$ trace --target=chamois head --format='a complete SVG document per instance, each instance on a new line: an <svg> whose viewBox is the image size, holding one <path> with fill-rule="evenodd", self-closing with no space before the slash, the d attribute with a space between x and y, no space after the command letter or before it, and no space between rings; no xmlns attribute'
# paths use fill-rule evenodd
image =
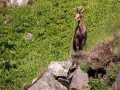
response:
<svg viewBox="0 0 120 90"><path fill-rule="evenodd" d="M77 7L76 10L76 15L75 20L78 21L82 20L83 14L84 13L80 11L82 10L79 11Z"/></svg>

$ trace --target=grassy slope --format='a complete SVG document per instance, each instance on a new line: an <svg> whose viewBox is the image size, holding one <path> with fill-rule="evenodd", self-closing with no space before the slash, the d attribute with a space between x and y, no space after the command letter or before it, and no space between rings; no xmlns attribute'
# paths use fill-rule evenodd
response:
<svg viewBox="0 0 120 90"><path fill-rule="evenodd" d="M89 49L93 46L102 40L103 40L111 35L111 26L115 24L120 19L118 15L119 13L120 1L114 0L62 0L58 1L54 0L39 0L31 6L17 7L4 8L0 8L0 26L1 24L0 31L0 79L0 87L4 88L4 90L21 90L22 88L23 83L31 81L31 80L39 75L39 72L40 68L45 67L52 61L59 61L64 60L69 57L69 53L71 49L71 39L73 35L74 29L77 23L75 21L74 23L75 12L74 8L83 4L84 4L86 5L85 9L87 10L86 11L84 15L84 22L86 26L88 31L88 35L87 44L85 47L86 52ZM30 40L25 40L25 36L28 32L33 34L33 38ZM7 20L9 21L5 24L3 22Z"/></svg>

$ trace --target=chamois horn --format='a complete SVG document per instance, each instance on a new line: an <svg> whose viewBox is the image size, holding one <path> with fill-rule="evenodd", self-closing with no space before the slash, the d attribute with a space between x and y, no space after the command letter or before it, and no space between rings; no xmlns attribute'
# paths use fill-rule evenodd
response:
<svg viewBox="0 0 120 90"><path fill-rule="evenodd" d="M79 11L77 7L76 10L77 14Z"/></svg>
<svg viewBox="0 0 120 90"><path fill-rule="evenodd" d="M77 14L79 11L80 13L83 7L82 5L80 6L72 9L76 9Z"/></svg>

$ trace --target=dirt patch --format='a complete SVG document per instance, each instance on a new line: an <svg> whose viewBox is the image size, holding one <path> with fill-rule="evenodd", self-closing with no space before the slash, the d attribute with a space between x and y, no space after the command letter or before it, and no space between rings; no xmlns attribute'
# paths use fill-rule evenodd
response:
<svg viewBox="0 0 120 90"><path fill-rule="evenodd" d="M120 59L120 55L114 53L113 50L115 44L115 40L113 38L113 40L107 43L101 43L92 48L88 53L89 53L89 56L88 56L91 61L91 63L95 63L96 69L98 67L102 67L106 66L106 67L112 64L116 64L119 63Z"/></svg>

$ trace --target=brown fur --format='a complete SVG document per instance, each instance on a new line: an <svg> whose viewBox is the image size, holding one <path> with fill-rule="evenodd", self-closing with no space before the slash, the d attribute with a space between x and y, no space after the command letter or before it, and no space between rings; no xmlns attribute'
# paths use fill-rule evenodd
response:
<svg viewBox="0 0 120 90"><path fill-rule="evenodd" d="M79 10L78 12L78 8L77 10L75 20L78 21L78 25L76 27L72 41L73 46L73 50L76 51L83 50L83 48L86 42L87 36L86 28L83 23L82 20L83 12L82 14Z"/></svg>

